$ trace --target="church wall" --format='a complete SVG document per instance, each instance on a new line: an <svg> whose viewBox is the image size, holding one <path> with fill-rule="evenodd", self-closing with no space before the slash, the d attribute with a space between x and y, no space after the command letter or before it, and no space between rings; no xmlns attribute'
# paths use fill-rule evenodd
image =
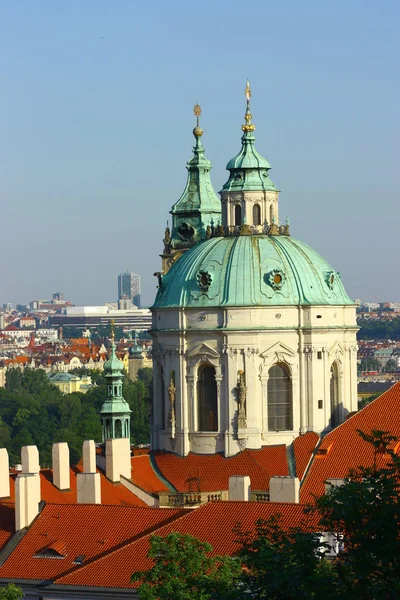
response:
<svg viewBox="0 0 400 600"><path fill-rule="evenodd" d="M333 362L338 364L341 420L357 406L356 375L356 332L354 307L324 307L257 307L175 310L155 309L157 328L153 328L155 359L159 366L154 370L164 367L165 385L168 389L171 372L175 373L176 396L175 417L175 431L171 434L171 422L164 431L160 420L161 408L154 407L154 440L158 440L158 447L185 455L190 451L208 453L224 451L226 455L234 454L244 447L258 448L265 444L290 443L298 434L311 430L321 432L330 427L330 369ZM286 364L291 376L293 403L293 430L285 432L268 432L268 413L267 394L269 370L276 363ZM206 362L215 368L218 387L219 432L199 432L197 422L197 385L198 367ZM238 371L244 371L246 390L246 415L247 425L245 439L237 441L238 390ZM160 399L159 385L155 385L155 405ZM165 390L166 408L166 419L171 406ZM179 321L180 325L171 331L171 324Z"/></svg>

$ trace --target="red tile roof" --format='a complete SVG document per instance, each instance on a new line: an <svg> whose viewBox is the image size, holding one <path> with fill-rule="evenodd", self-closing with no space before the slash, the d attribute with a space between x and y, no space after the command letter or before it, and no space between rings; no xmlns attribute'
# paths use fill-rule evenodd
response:
<svg viewBox="0 0 400 600"><path fill-rule="evenodd" d="M49 503L75 504L77 500L77 483L76 474L83 471L81 466L70 468L70 483L71 489L66 491L61 491L53 485L53 475L51 469L42 469L40 473L41 479L41 499ZM99 470L101 479L101 500L102 504L110 504L143 507L147 506L144 502L120 483L114 484ZM10 499L0 499L0 504L15 501L15 480L17 473L13 472L10 476Z"/></svg>
<svg viewBox="0 0 400 600"><path fill-rule="evenodd" d="M131 479L135 485L149 493L156 493L162 491L169 491L169 489L156 473L151 463L150 456L147 454L137 456L133 456L131 460L132 468L131 475Z"/></svg>
<svg viewBox="0 0 400 600"><path fill-rule="evenodd" d="M51 580L72 569L80 567L74 563L77 556L84 555L86 561L109 551L120 544L147 534L181 515L182 511L166 509L159 509L119 506L91 505L71 505L47 504L41 513L0 569L0 578L5 580L17 578L44 580ZM66 558L46 557L46 549L53 548ZM130 566L126 565L125 570L129 571Z"/></svg>
<svg viewBox="0 0 400 600"><path fill-rule="evenodd" d="M153 454L157 467L164 478L168 481L180 492L192 491L210 491L227 490L229 486L229 477L236 475L250 475L252 490L268 490L270 477L276 475L289 475L286 454L286 447L282 445L278 446L266 446L258 450L245 450L232 457L225 458L222 454L203 455L190 453L185 457L181 457L172 453L164 452L157 452Z"/></svg>
<svg viewBox="0 0 400 600"><path fill-rule="evenodd" d="M318 520L314 514L304 515L302 505L290 504L235 502L211 502L185 515L157 531L157 535L165 536L174 531L194 536L203 541L209 542L213 547L213 554L235 554L240 548L234 528L240 522L245 531L254 531L255 524L260 518L267 519L273 515L281 515L281 526L286 529L299 526L316 530ZM91 562L58 579L57 584L68 585L101 586L119 588L131 588L135 586L129 582L131 573L137 570L145 570L151 567L152 563L147 557L150 545L149 540L150 536L146 536L134 542L126 544L121 548L111 552L107 555Z"/></svg>
<svg viewBox="0 0 400 600"><path fill-rule="evenodd" d="M0 504L0 550L7 543L13 534L15 530L15 518L14 505L8 502Z"/></svg>
<svg viewBox="0 0 400 600"><path fill-rule="evenodd" d="M398 417L400 410L400 381L379 397L328 434L323 440L313 461L310 469L301 488L301 502L313 502L313 494L318 496L324 493L324 483L326 479L346 477L350 468L356 468L360 466L372 466L374 457L373 448L358 435L357 430L370 434L372 430L389 431L391 435L395 436L400 439L400 421ZM396 447L396 442L392 442L391 448Z"/></svg>
<svg viewBox="0 0 400 600"><path fill-rule="evenodd" d="M305 434L296 438L293 443L293 447L294 451L296 468L296 476L301 480L312 457L315 448L319 440L319 436L314 432L309 432Z"/></svg>

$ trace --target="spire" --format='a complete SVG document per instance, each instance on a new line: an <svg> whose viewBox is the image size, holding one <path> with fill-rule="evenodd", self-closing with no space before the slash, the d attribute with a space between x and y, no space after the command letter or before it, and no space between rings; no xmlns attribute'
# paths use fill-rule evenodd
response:
<svg viewBox="0 0 400 600"><path fill-rule="evenodd" d="M122 393L124 374L124 365L122 361L117 358L116 351L114 325L113 318L110 323L111 335L111 355L105 363L103 368L104 375L107 381L107 397L100 412L102 423L102 434L103 442L110 438L130 437L130 415L131 411L128 404L123 397Z"/></svg>
<svg viewBox="0 0 400 600"><path fill-rule="evenodd" d="M193 109L196 120L196 124L193 130L193 134L195 138L195 144L193 148L193 156L187 163L188 176L185 188L180 198L173 206L171 212L173 218L170 245L172 251L186 249L206 238L206 228L212 221L216 222L221 219L221 202L214 190L210 178L211 162L207 159L202 142L203 130L200 125L200 117L203 111L197 102Z"/></svg>
<svg viewBox="0 0 400 600"><path fill-rule="evenodd" d="M245 123L246 124L242 125L242 130L245 132L251 132L255 130L255 127L253 123L252 125L252 116L250 108L250 99L252 95L249 80L247 80L246 84L245 93L247 101L246 106L246 112L244 117L245 119Z"/></svg>
<svg viewBox="0 0 400 600"><path fill-rule="evenodd" d="M250 100L252 96L249 80L247 80L245 89L246 103L246 111L244 116L245 122L242 126L243 135L241 139L242 145L240 152L228 162L226 169L230 171L230 177L223 187L222 191L277 191L277 189L269 177L269 171L272 167L267 160L259 154L255 147L255 135L254 137L255 126L252 122L252 117L250 105Z"/></svg>

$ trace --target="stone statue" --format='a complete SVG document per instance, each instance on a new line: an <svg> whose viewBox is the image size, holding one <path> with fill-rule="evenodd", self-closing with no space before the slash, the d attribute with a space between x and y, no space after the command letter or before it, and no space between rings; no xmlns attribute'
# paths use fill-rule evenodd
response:
<svg viewBox="0 0 400 600"><path fill-rule="evenodd" d="M176 390L174 372L171 372L170 381L168 389L168 393L170 405L170 409L168 417L169 423L171 429L171 433L170 438L173 439L175 438L175 427L176 423L175 410L175 406Z"/></svg>
<svg viewBox="0 0 400 600"><path fill-rule="evenodd" d="M239 431L247 428L246 407L246 403L247 389L245 385L244 371L240 370L238 373L238 379L237 388L239 408L238 409L238 429Z"/></svg>

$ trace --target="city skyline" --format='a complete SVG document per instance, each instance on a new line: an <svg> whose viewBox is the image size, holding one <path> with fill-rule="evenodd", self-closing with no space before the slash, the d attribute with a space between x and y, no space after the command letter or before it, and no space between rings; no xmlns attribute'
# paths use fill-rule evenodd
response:
<svg viewBox="0 0 400 600"><path fill-rule="evenodd" d="M397 258L398 183L395 163L398 120L399 81L396 72L398 5L390 1L382 8L368 2L338 3L331 7L312 1L300 7L291 1L283 7L254 2L251 35L244 48L235 36L244 16L225 1L216 6L206 2L200 14L175 2L168 8L156 1L151 8L122 2L117 13L105 3L68 4L68 10L45 1L40 8L4 4L0 9L2 37L0 59L6 87L0 102L0 125L6 142L0 150L0 172L3 184L3 232L0 251L8 257L0 267L1 302L26 303L35 298L50 297L54 289L62 289L75 304L100 304L115 297L115 273L120 272L121 260L133 264L142 281L142 305L151 305L155 297L162 240L169 211L184 189L186 178L185 165L191 154L195 121L191 108L198 100L204 110L201 119L206 153L212 164L211 179L216 192L227 179L226 163L239 149L244 107L244 84L248 76L253 88L252 108L258 150L272 163L272 178L281 192L281 219L290 216L292 234L316 249L340 272L349 295L368 301L396 301L400 295L399 285L394 275ZM191 52L182 52L182 47L192 48L193 26L200 33L207 31L207 43L200 60L207 68L193 66ZM220 28L232 34L228 46Z"/></svg>

